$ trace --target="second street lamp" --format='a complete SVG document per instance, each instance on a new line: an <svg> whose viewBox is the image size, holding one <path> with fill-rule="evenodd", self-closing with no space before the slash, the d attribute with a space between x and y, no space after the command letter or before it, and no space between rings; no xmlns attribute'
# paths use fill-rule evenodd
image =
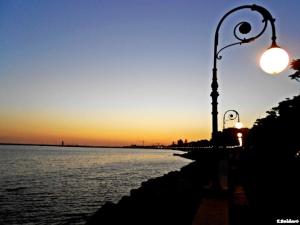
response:
<svg viewBox="0 0 300 225"><path fill-rule="evenodd" d="M272 16L268 10L263 7L256 5L244 5L235 8L226 13L221 19L218 24L216 29L214 43L214 51L213 68L212 83L211 85L212 91L210 96L212 97L212 142L214 147L217 147L217 142L216 140L218 132L218 102L217 100L219 95L218 91L217 70L217 60L219 60L223 57L220 54L223 50L227 48L235 45L239 45L249 43L255 40L263 34L266 29L269 22L272 30L271 45L263 55L260 61L260 65L264 71L272 74L276 74L281 72L288 66L289 62L289 58L287 53L277 45L276 40L275 20ZM244 21L237 24L234 28L234 36L238 41L218 49L219 39L219 33L220 27L225 19L232 13L244 9L249 9L253 12L257 12L262 16L263 28L258 34L252 37L248 38L243 38L238 35L240 34L244 35L247 34L251 31L251 27L250 23Z"/></svg>
<svg viewBox="0 0 300 225"><path fill-rule="evenodd" d="M240 129L244 126L243 125L240 121L240 117L239 113L235 110L228 110L224 113L223 118L223 132L225 128L226 121L228 121L237 119L237 123L235 124L235 128Z"/></svg>
<svg viewBox="0 0 300 225"><path fill-rule="evenodd" d="M237 121L234 126L235 128L239 130L239 129L243 128L243 124L240 121L240 117L239 113L235 110L231 109L226 111L225 112L223 116L223 133L222 135L226 134L224 133L227 133L225 129L226 128L225 126L227 121L232 121L237 119ZM240 146L242 146L242 132L237 132L236 135L238 139L239 145ZM225 148L226 144L225 139L224 139L223 140L223 145ZM235 136L234 140L236 138ZM224 135L223 137L224 138Z"/></svg>

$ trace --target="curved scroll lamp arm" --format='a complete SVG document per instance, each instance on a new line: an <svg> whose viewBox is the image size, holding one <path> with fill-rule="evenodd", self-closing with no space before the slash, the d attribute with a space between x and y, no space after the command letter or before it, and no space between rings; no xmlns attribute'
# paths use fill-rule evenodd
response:
<svg viewBox="0 0 300 225"><path fill-rule="evenodd" d="M221 19L218 24L216 29L214 43L214 48L213 71L212 82L211 86L212 90L211 94L212 100L212 138L213 143L217 135L218 131L218 119L217 117L218 113L217 108L218 104L217 99L219 95L218 91L217 72L217 60L223 59L220 53L227 48L235 45L239 45L252 42L262 35L266 29L269 22L271 24L272 34L271 40L272 40L271 46L266 51L262 56L260 60L260 64L263 70L268 73L276 74L284 70L288 66L289 62L289 58L287 53L277 45L276 40L275 20L272 16L268 10L263 7L256 5L244 5L235 8L226 13ZM237 11L243 9L249 9L253 11L257 12L262 16L264 25L262 30L256 35L252 37L248 38L242 38L237 34L237 30L242 34L247 34L251 31L251 27L250 23L246 22L241 22L234 27L234 36L238 41L228 45L227 45L218 50L219 38L219 31L222 24L225 19L231 14Z"/></svg>

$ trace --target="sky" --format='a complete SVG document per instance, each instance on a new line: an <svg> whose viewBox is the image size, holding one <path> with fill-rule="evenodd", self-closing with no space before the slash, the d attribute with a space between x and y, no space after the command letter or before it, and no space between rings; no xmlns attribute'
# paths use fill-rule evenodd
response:
<svg viewBox="0 0 300 225"><path fill-rule="evenodd" d="M191 141L211 138L211 87L214 35L218 22L225 13L235 7L246 4L258 4L268 9L276 20L277 43L287 51L292 59L300 58L300 31L299 27L300 15L300 2L296 0L277 1L193 0L33 0L0 0L0 143L28 143L59 144L63 139L66 144L114 145L143 144L169 144L179 139ZM219 97L219 130L222 130L222 117L226 110L233 109L239 112L242 123L247 127L251 127L257 118L264 117L266 111L277 105L279 101L299 94L299 83L287 77L294 72L288 69L276 76L267 74L259 68L259 56L271 45L271 30L269 25L263 35L254 42L229 48L222 52L223 59L218 61ZM245 20L251 22L254 34L260 31L262 24L260 15L250 10L240 10L226 19L222 25L220 32L220 47L234 42L233 29L237 23Z"/></svg>

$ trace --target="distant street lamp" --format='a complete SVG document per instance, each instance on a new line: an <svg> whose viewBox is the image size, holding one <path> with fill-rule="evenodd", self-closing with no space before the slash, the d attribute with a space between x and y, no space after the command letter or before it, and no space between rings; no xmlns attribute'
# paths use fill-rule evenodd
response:
<svg viewBox="0 0 300 225"><path fill-rule="evenodd" d="M240 121L240 117L239 113L235 110L228 110L224 113L223 118L223 131L224 133L226 122L227 121L236 120L237 118L237 121L234 126L235 126L236 129L240 129L244 126L243 125ZM242 146L242 134L243 133L239 132L238 131L237 136L239 143L239 145Z"/></svg>
<svg viewBox="0 0 300 225"><path fill-rule="evenodd" d="M256 5L244 5L235 8L226 13L221 19L218 24L216 29L214 43L214 53L213 66L212 83L211 85L212 91L210 96L212 97L212 140L214 147L218 146L216 140L218 132L218 102L217 100L219 95L218 91L217 70L217 60L219 60L223 57L220 54L223 50L227 48L235 45L239 45L252 42L262 35L266 29L269 21L270 22L272 31L272 36L271 38L272 42L270 47L263 54L260 60L260 64L263 70L268 73L275 74L279 73L287 67L289 63L289 57L285 50L279 47L276 42L275 20L272 16L268 10L263 7ZM264 24L263 29L256 35L252 37L248 38L243 38L238 35L238 32L243 35L247 34L251 31L251 27L250 23L244 21L237 24L234 28L234 37L239 41L233 43L219 49L218 50L219 34L220 27L226 17L235 12L243 9L249 9L258 13L263 17L262 23Z"/></svg>
<svg viewBox="0 0 300 225"><path fill-rule="evenodd" d="M235 123L235 128L240 129L244 126L243 125L240 121L240 117L239 113L235 110L228 110L224 113L223 118L223 131L225 128L226 121L234 120L237 119L237 123Z"/></svg>

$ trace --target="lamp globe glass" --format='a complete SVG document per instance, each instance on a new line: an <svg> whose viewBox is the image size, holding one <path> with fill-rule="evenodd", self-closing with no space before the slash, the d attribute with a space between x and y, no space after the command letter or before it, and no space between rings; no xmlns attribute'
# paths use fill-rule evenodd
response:
<svg viewBox="0 0 300 225"><path fill-rule="evenodd" d="M279 47L273 47L268 49L262 54L262 55L260 59L260 65L263 71L270 74L277 74L281 72L288 66L289 62L289 56L287 52L283 49Z"/></svg>

